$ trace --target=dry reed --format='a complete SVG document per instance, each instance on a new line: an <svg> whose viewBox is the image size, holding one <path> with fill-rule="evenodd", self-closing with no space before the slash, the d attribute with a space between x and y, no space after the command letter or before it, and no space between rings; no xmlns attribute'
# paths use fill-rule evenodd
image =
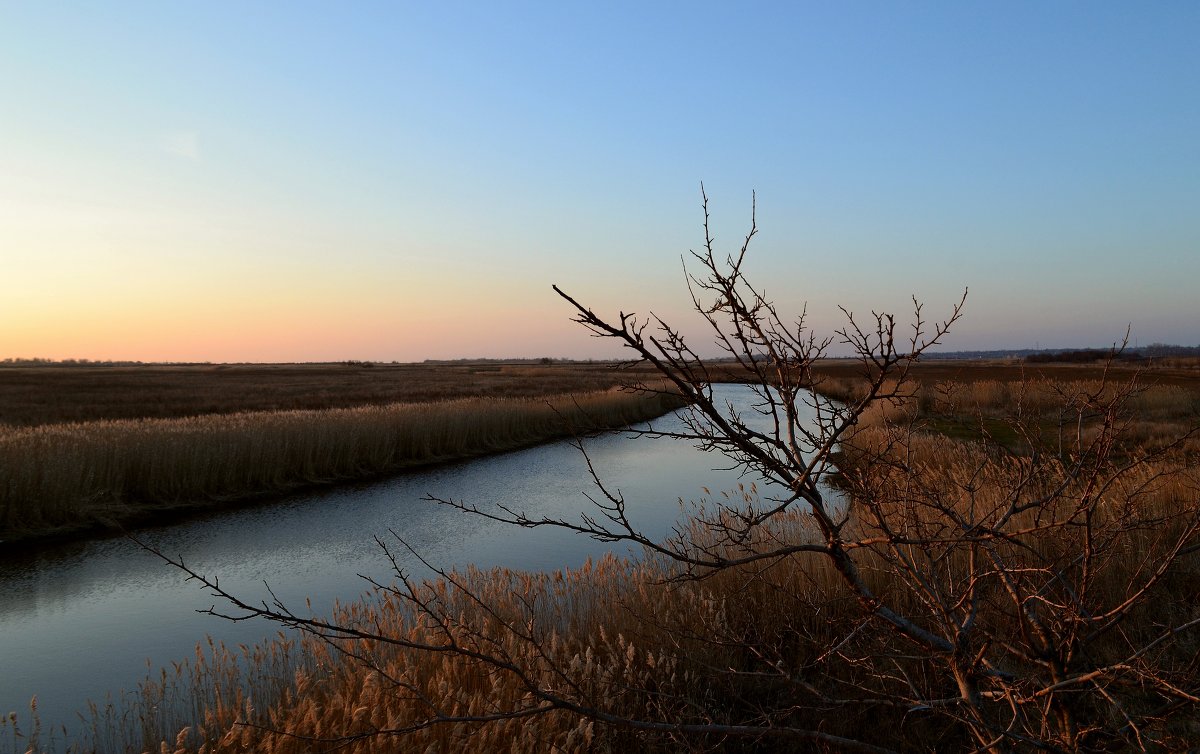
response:
<svg viewBox="0 0 1200 754"><path fill-rule="evenodd" d="M569 688L580 699L599 701L615 715L680 722L746 722L781 694L833 693L864 682L865 657L906 652L877 633L862 631L861 613L828 560L801 554L769 563L726 570L700 581L670 582L670 567L654 555L632 562L608 557L573 570L544 574L469 569L418 589L447 621L441 625L386 590L337 609L334 621L410 641L437 643L451 636L464 646L481 646L521 667L537 684ZM260 751L281 754L313 750L315 739L335 739L345 752L456 751L672 751L729 747L730 741L621 730L560 712L493 722L422 726L440 714L484 717L533 702L520 678L458 654L425 652L368 642L326 642L310 636L283 638L239 651L213 646L148 682L119 708L95 713L74 750L200 752ZM974 444L926 435L900 450L923 468L927 495L962 498L964 478L982 482L972 505L1001 504L1014 469ZM894 730L953 749L969 741L884 708L841 709L831 718L819 706L790 711L787 722L895 745ZM1151 516L1196 493L1196 475L1150 466L1111 491L1112 500L1136 500ZM1130 630L1151 629L1166 611L1200 614L1179 584L1195 586L1200 575L1192 567L1176 575L1176 584ZM1107 563L1096 587L1115 599L1158 539L1147 532L1142 551ZM867 556L864 570L875 589L899 608L917 603L884 560ZM802 511L785 514L766 535L795 542L812 535ZM703 547L716 548L711 528L695 521L686 535ZM938 526L938 517L917 508L914 525ZM907 659L911 676L921 678L921 662ZM788 751L762 739L753 749ZM1192 641L1175 650L1185 658L1197 648ZM521 626L527 638L508 630L504 624ZM884 429L865 430L882 443Z"/></svg>
<svg viewBox="0 0 1200 754"><path fill-rule="evenodd" d="M618 427L657 416L679 404L670 396L612 390L530 399L476 399L310 411L254 412L172 419L107 421L0 429L0 539L125 520L150 510L232 499L331 480L350 478L512 449L570 434Z"/></svg>
<svg viewBox="0 0 1200 754"><path fill-rule="evenodd" d="M657 555L630 562L608 557L578 569L549 574L468 570L415 588L430 611L415 610L402 593L383 590L337 610L335 622L418 643L457 642L460 647L481 647L525 670L526 680L632 718L687 722L778 724L812 728L904 748L958 750L975 743L941 719L866 701L852 707L828 701L858 693L869 699L893 692L931 699L956 693L939 685L936 655L922 656L888 631L875 631L827 558L802 553L716 572L700 580L675 581L672 565ZM236 652L213 647L149 684L116 711L95 716L74 750L197 752L301 752L313 749L315 739L335 739L344 751L616 751L741 750L727 738L630 731L559 711L482 723L490 715L536 703L522 679L460 653L420 651L373 642L337 642L306 635ZM908 422L913 414L903 410L860 428L848 439L844 463L857 503L846 533L869 537L878 531L863 510L898 508L913 536L937 541L949 514L983 520L1008 507L1015 489L1035 498L1053 491L1053 501L1014 520L1020 540L1004 553L1015 578L1036 578L1050 564L1075 558L1081 545L1070 526L1045 526L1046 521L1063 520L1093 491L1081 482L1057 487L1059 477L1029 478L1029 457L936 434L902 432L888 418ZM1113 476L1096 511L1097 528L1109 521L1135 522L1112 531L1121 538L1089 577L1089 600L1118 605L1179 529L1178 512L1195 508L1200 484L1195 463L1186 454L1164 454ZM1200 569L1194 557L1176 562L1147 601L1117 631L1089 648L1099 656L1121 657L1164 625L1181 625L1200 617L1193 595L1200 586ZM803 511L787 511L750 542L722 539L730 529L701 511L680 538L710 552L726 548L732 555L772 542L801 542L815 535ZM861 567L873 590L897 610L919 613L922 597L882 549L861 552ZM1190 635L1156 649L1154 660L1194 687L1198 641ZM939 396L959 392L975 411L1023 396L1021 387L941 388ZM1153 392L1137 410L1186 423L1192 398ZM1145 732L1168 747L1196 745L1200 731L1184 722ZM980 622L997 636L1011 630L1015 618L1000 599L986 602ZM936 566L950 590L969 570L962 554L948 550ZM793 750L794 744L752 738L745 750ZM440 716L476 716L480 721L426 725ZM754 489L749 487L725 499L754 505ZM1058 386L1057 396L1076 395L1082 386ZM1133 436L1124 452L1137 454L1141 440Z"/></svg>
<svg viewBox="0 0 1200 754"><path fill-rule="evenodd" d="M750 719L777 695L815 687L831 692L863 682L861 657L900 650L861 628L861 613L827 560L799 554L773 563L727 570L702 581L668 582L668 566L652 556L635 563L607 557L578 569L549 574L469 570L419 589L449 622L441 626L386 591L337 609L334 621L411 641L436 643L450 636L467 646L482 646L524 668L533 681L551 687L566 685L581 699L602 700L606 710L635 718L695 722L738 722ZM521 679L458 654L422 652L370 642L327 642L307 635L234 651L214 646L150 680L122 704L95 711L73 751L260 752L288 753L312 751L315 738L336 739L345 752L432 751L671 751L729 746L719 738L677 739L666 733L633 733L560 712L500 721L421 726L439 714L483 717L532 702ZM893 730L951 748L968 742L883 709L841 709L833 719L817 709L792 711L787 721L895 745ZM1002 497L1008 472L966 443L926 436L910 451L927 467L929 491L960 495L964 471L989 466L985 494ZM1114 500L1131 492L1148 511L1169 507L1182 495L1195 494L1195 480L1176 479L1145 487L1162 469L1146 469L1146 475L1113 492ZM903 607L905 597L893 571L880 561L865 570L875 589ZM1111 562L1102 586L1117 595L1139 559L1133 556ZM1194 618L1199 608L1177 594L1141 620L1148 628L1167 611L1183 611ZM808 532L803 512L794 512L777 521L780 536L795 540ZM688 534L701 539L713 529L695 524ZM533 641L506 630L504 623L522 626ZM779 668L807 668L798 680ZM755 749L788 751L763 740ZM1194 586L1195 569L1178 576Z"/></svg>

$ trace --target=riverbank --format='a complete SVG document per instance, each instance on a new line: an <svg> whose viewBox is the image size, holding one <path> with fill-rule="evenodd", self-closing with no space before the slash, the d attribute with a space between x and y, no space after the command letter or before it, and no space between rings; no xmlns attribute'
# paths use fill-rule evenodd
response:
<svg viewBox="0 0 1200 754"><path fill-rule="evenodd" d="M307 751L317 737L350 751L577 749L675 751L683 744L720 750L729 740L703 731L714 723L807 731L903 750L926 747L931 739L948 749L969 748L972 736L917 704L921 699L953 699L941 653L922 654L883 624L869 621L826 557L797 551L769 561L731 567L698 580L685 579L653 553L635 561L605 558L578 569L538 574L466 567L451 577L416 586L418 601L407 600L403 585L343 606L334 621L375 631L380 639L339 643L295 635L255 646L203 646L194 659L147 679L135 699L96 711L82 729L80 750L178 751ZM1196 511L1196 445L1163 448L1141 425L1195 425L1194 401L1172 389L1126 394L1131 417L1100 457L1088 450L1102 485L1058 475L1052 462L1033 475L1030 465L1057 454L1057 438L1033 430L1057 428L1059 411L1077 413L1079 397L1117 398L1092 381L1024 385L981 382L925 385L899 406L870 415L851 437L846 484L858 500L844 536L867 543L860 558L871 588L904 614L920 614L930 593L901 568L910 553L947 562L958 580L975 540L946 540L947 516L984 516L1015 498L1038 500L1038 525L1005 533L1004 571L1021 591L1070 607L1069 596L1079 595L1089 616L1124 611L1130 585L1144 580L1149 600L1119 616L1118 630L1087 638L1090 652L1070 658L1072 675L1116 679L1098 689L1071 689L1073 710L1087 719L1117 728L1102 693L1121 692L1144 710L1158 705L1158 692L1120 685L1132 655L1138 672L1159 673L1184 689L1195 689L1196 636L1187 630L1156 640L1163 625L1196 626L1197 534L1185 513ZM985 564L977 578L988 590L980 602L973 655L1022 676L1030 706L1063 687L1036 667L1020 661L1021 627ZM529 683L615 716L665 723L665 729L635 731L560 712L501 717L528 698ZM1060 579L1080 577L1073 565L1082 549L1083 528L1070 523L1081 505L1096 499L1095 488L1120 506L1098 508L1094 530L1108 548L1088 572L1086 587L1051 592ZM804 510L792 510L776 518L750 546L803 542L815 536ZM742 554L748 542L723 539L712 515L680 530L696 552ZM1143 727L1147 739L1169 750L1189 748L1200 734L1184 716ZM902 509L907 534L898 560L879 543L888 535L865 510L886 515L892 505ZM1007 423L1029 440L1050 443L1037 454L996 441L994 421ZM451 642L453 647L482 647L520 670L509 674L464 652L423 650ZM779 737L754 739L755 751L792 751L812 741ZM926 423L940 417L990 432L957 438ZM1007 715L1008 698L989 694L980 704L985 714ZM1184 553L1162 572L1143 572L1143 564L1171 557L1177 541ZM1046 617L1047 630L1071 630L1053 611ZM467 717L459 723L438 722L441 713ZM693 726L690 735L669 729L672 723ZM829 699L840 700L837 717L828 715ZM1156 654L1136 654L1150 640ZM1093 429L1088 411L1082 439Z"/></svg>
<svg viewBox="0 0 1200 754"><path fill-rule="evenodd" d="M302 752L297 735L346 736L346 751L457 749L469 738L476 751L524 750L549 741L553 748L672 751L684 740L698 748L719 748L725 741L703 732L710 723L820 732L831 749L855 742L904 750L937 741L947 749L968 748L974 742L967 728L926 713L920 700L954 698L940 653L924 653L881 622L864 621L862 609L828 558L802 553L683 580L669 563L649 553L640 561L605 560L583 569L550 575L471 571L408 593L395 591L345 609L335 624L384 627L378 640L353 645L370 663L349 662L318 638L306 637L290 665L297 686L256 687L264 727L250 732L228 723L186 733L220 751L243 747ZM1199 734L1185 713L1172 720L1155 712L1177 689L1194 690L1197 611L1197 509L1197 393L1171 384L1141 388L1124 380L1078 379L915 383L907 397L869 414L845 441L845 475L856 502L843 534L864 544L860 562L871 589L903 615L949 615L955 627L973 657L1020 679L1006 682L1025 696L980 693L979 715L1006 721L1016 703L1040 710L1039 700L1062 692L1061 677L1031 662L1023 640L1064 651L1063 674L1104 682L1067 692L1071 714L1088 723L1078 749L1109 742L1128 717L1146 710L1136 738L1168 749L1193 747ZM614 717L696 726L691 736L601 726L587 717L549 714L494 724L424 725L444 709L493 714L506 699L516 709L531 683ZM821 541L802 511L792 509L763 529L759 546ZM719 520L699 518L681 536L698 552L745 553L746 541L725 539ZM1055 607L1033 640L1022 637L1021 609L1030 594ZM429 652L445 644L481 646L521 671L507 674L467 653ZM234 673L234 663L218 655L195 666L206 679ZM755 750L790 751L807 739L762 736ZM205 690L230 708L249 702L232 685ZM1164 680L1165 691L1122 683L1129 676ZM395 728L412 730L404 739L354 736ZM282 677L263 656L256 667L266 678ZM388 693L389 677L413 693ZM971 560L983 541L992 558ZM958 589L966 590L976 603L965 609ZM1120 630L1077 630L1100 622ZM837 720L829 719L829 700L839 701ZM846 399L861 386L842 385ZM945 579L931 587L926 572Z"/></svg>
<svg viewBox="0 0 1200 754"><path fill-rule="evenodd" d="M167 522L199 511L249 504L306 488L515 449L565 436L569 431L535 418L549 400L561 400L564 394L599 394L615 385L646 377L646 368L615 368L611 363L471 363L375 365L359 363L306 365L56 366L0 368L0 523L0 548L49 539L72 539L147 524ZM914 394L907 410L921 409L925 428L959 437L979 437L982 431L1006 432L996 413L1015 395L1010 386L1022 381L1052 383L1094 381L1105 374L1099 365L935 361L913 365ZM1157 386L1145 405L1170 404L1175 412L1200 383L1200 370L1153 368L1142 375ZM817 364L815 390L838 400L852 399L858 365L833 358ZM972 410L989 414L979 421L929 414L940 383L970 384ZM609 419L599 415L571 430L610 429L657 416L677 406L650 403ZM446 423L459 446L431 450L412 429L421 423L430 428ZM742 379L732 365L717 365L712 372L715 381ZM449 414L477 414L481 423L475 429ZM527 417L500 420L499 406ZM1135 372L1121 365L1111 372L1125 379ZM425 418L415 406L442 406ZM532 425L514 433L513 426L525 420ZM533 413L518 406L528 400Z"/></svg>
<svg viewBox="0 0 1200 754"><path fill-rule="evenodd" d="M260 411L166 419L107 420L0 429L0 539L7 543L44 537L76 537L124 526L152 522L187 511L241 503L305 487L507 451L578 434L618 428L659 416L681 405L673 396L613 390L526 398L480 398L314 410Z"/></svg>

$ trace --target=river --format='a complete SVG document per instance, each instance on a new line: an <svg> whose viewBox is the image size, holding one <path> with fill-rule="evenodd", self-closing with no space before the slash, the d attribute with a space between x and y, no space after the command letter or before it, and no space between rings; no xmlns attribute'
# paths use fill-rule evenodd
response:
<svg viewBox="0 0 1200 754"><path fill-rule="evenodd" d="M308 492L262 506L219 512L136 533L146 543L208 575L235 594L266 598L265 581L285 603L303 610L307 598L318 613L368 590L359 573L389 581L389 565L373 538L394 531L439 568L470 564L544 570L573 567L607 551L628 552L624 546L603 543L561 530L513 528L422 499L428 495L464 500L485 509L500 503L529 514L575 520L591 506L583 493L594 492L583 455L568 442L557 442L530 449L403 474L385 480ZM33 552L0 553L0 712L26 711L35 693L42 723L71 723L88 698L99 701L121 689L132 689L151 670L190 656L206 635L229 644L256 642L277 632L273 624L252 621L234 623L196 612L211 605L213 600L180 572L126 538L115 538L44 546ZM648 534L665 537L682 516L681 501L701 498L705 486L715 494L756 480L740 479L723 456L702 452L685 442L612 433L585 440L587 452L603 481L624 495L632 520ZM746 385L717 385L717 394L747 412L754 396ZM674 413L653 422L656 430L682 429L681 417ZM423 569L414 557L405 557L400 563L419 577Z"/></svg>

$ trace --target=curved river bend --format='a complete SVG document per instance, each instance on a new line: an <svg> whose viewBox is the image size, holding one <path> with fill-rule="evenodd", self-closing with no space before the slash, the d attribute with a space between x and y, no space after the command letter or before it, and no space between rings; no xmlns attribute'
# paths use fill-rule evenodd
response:
<svg viewBox="0 0 1200 754"><path fill-rule="evenodd" d="M607 551L628 552L623 545L604 544L569 532L506 526L423 500L429 494L463 500L485 509L500 502L530 515L576 520L591 505L582 495L593 490L583 456L570 443L562 442L402 475L387 480L307 493L264 506L224 512L138 533L143 540L245 597L265 598L264 580L286 604L302 610L307 597L317 612L325 612L335 600L351 600L368 590L359 573L389 580L389 565L373 538L394 530L436 567L474 564L546 571L575 566ZM230 645L256 642L277 632L266 622L233 623L195 612L211 605L213 600L177 570L123 538L58 545L0 560L0 714L26 710L35 693L43 724L71 723L88 698L101 703L109 692L132 688L152 669L192 655L207 634ZM680 500L700 499L704 486L713 491L736 489L740 481L723 456L703 453L683 442L614 433L586 440L587 452L606 485L624 494L632 520L650 535L666 536L681 516ZM717 394L748 414L754 394L744 385L717 385ZM656 429L682 429L680 416L674 413L653 422ZM411 555L400 564L416 576L423 575L422 566Z"/></svg>

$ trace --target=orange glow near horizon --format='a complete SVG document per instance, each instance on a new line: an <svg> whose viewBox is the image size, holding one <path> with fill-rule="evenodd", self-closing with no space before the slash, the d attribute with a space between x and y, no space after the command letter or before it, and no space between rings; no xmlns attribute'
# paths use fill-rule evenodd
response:
<svg viewBox="0 0 1200 754"><path fill-rule="evenodd" d="M36 306L25 305L19 317L5 317L6 325L0 332L0 358L28 358L188 362L288 362L348 360L419 361L427 358L577 356L595 345L579 327L568 322L566 310L555 301L535 306L515 304L500 294L477 290L464 292L452 302L433 295L348 295L337 290L323 295L310 290L249 298L181 289L174 296L160 291L115 301L39 299ZM536 332L531 332L530 323L537 323Z"/></svg>

